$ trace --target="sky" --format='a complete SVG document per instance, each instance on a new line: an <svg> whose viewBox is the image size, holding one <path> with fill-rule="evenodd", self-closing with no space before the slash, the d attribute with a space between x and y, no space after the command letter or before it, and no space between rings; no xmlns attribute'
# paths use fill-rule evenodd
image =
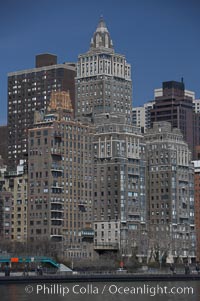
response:
<svg viewBox="0 0 200 301"><path fill-rule="evenodd" d="M125 55L128 63L132 65L133 97L133 106L142 105L153 98L154 89L162 87L162 82L172 80L180 81L183 76L186 89L196 92L196 98L200 98L200 0L194 0L84 0L2 0L0 4L0 124L6 124L7 120L7 73L16 71L34 68L35 64L35 55L46 52L56 54L60 63L67 61L76 62L78 55L88 51L91 37L96 29L100 16L103 16L113 41L115 52Z"/></svg>

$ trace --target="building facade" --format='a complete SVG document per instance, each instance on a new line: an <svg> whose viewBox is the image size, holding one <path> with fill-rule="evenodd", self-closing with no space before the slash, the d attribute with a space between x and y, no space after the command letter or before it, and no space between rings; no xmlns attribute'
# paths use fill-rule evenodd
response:
<svg viewBox="0 0 200 301"><path fill-rule="evenodd" d="M2 158L5 165L9 164L8 163L8 128L6 124L6 126L4 125L5 126L0 126L0 138L1 136L0 143L0 155Z"/></svg>
<svg viewBox="0 0 200 301"><path fill-rule="evenodd" d="M145 186L145 147L142 136L138 128L125 124L124 119L117 116L102 116L99 119L99 124L96 124L93 144L94 146L94 211L93 215L95 236L94 241L94 247L97 252L114 251L126 257L132 256L134 250L137 248L137 255L142 258L146 252L144 240L146 237L146 209Z"/></svg>
<svg viewBox="0 0 200 301"><path fill-rule="evenodd" d="M1 242L6 242L4 241L10 242L12 238L12 213L13 197L12 193L8 191L4 190L3 190L1 191L0 192L0 236Z"/></svg>
<svg viewBox="0 0 200 301"><path fill-rule="evenodd" d="M194 99L193 102L193 106L195 114L196 113L200 113L200 99Z"/></svg>
<svg viewBox="0 0 200 301"><path fill-rule="evenodd" d="M195 174L195 185L194 196L195 204L195 218L196 236L196 254L197 260L199 263L200 259L200 194L199 190L200 184L200 161L198 160L196 160L192 162L194 162Z"/></svg>
<svg viewBox="0 0 200 301"><path fill-rule="evenodd" d="M131 68L123 55L115 53L110 35L103 19L101 18L91 41L90 48L87 53L79 55L77 66L76 89L76 98L77 102L76 111L76 115L79 120L89 117L94 126L93 151L94 155L93 176L93 187L94 191L93 202L94 242L94 248L97 253L113 252L117 252L123 256L128 257L132 256L134 247L138 254L146 251L145 244L142 245L140 237L142 235L146 238L145 168L144 157L144 146L140 129L132 126L132 91Z"/></svg>
<svg viewBox="0 0 200 301"><path fill-rule="evenodd" d="M12 219L12 240L17 242L21 242L23 243L27 242L27 219L28 197L28 175L26 171L24 171L24 164L22 160L20 160L21 165L18 165L18 171L15 177L11 176L10 181L13 181L13 186L12 190L13 198Z"/></svg>
<svg viewBox="0 0 200 301"><path fill-rule="evenodd" d="M183 135L179 129L173 129L170 123L166 122L156 122L150 130L145 134L146 150L147 174L148 223L149 239L149 256L158 251L162 259L165 256L173 256L174 259L187 259L190 261L195 259L195 249L196 247L194 213L194 169L191 160L191 153L186 142L183 139Z"/></svg>
<svg viewBox="0 0 200 301"><path fill-rule="evenodd" d="M11 230L11 234L10 241L24 243L26 243L27 239L27 217L28 195L28 177L27 172L25 166L26 166L23 160L20 160L20 164L17 166L17 170L13 172L7 172L6 169L2 175L2 184L1 188L3 192L10 196L10 216L11 220L10 224Z"/></svg>
<svg viewBox="0 0 200 301"><path fill-rule="evenodd" d="M29 226L28 237L31 241L40 240L50 240L58 243L59 248L68 256L73 257L93 257L90 248L83 249L92 232L92 198L93 194L92 179L92 134L91 125L81 123L73 120L73 110L70 98L68 93L68 98L61 92L52 94L48 112L41 121L35 124L33 128L29 130L29 191L28 224Z"/></svg>
<svg viewBox="0 0 200 301"><path fill-rule="evenodd" d="M155 98L155 103L151 112L151 127L154 122L166 121L171 123L174 128L179 128L181 131L185 140L188 144L189 147L192 152L194 151L194 129L193 106L193 94L185 91L185 86L183 82L168 81L170 82L163 82L163 86L162 89L157 89L155 93L156 97Z"/></svg>
<svg viewBox="0 0 200 301"><path fill-rule="evenodd" d="M148 102L143 105L144 106L138 107L133 107L132 110L132 125L140 128L141 132L142 133L146 133L147 129L151 127L151 109L152 109L155 102L153 100L152 102Z"/></svg>
<svg viewBox="0 0 200 301"><path fill-rule="evenodd" d="M9 170L16 170L17 165L19 164L19 160L27 158L28 138L28 130L34 123L34 112L37 110L46 110L49 104L50 98L52 91L69 91L73 106L75 102L75 90L74 85L75 69L75 65L71 64L57 64L57 58L55 55L44 54L36 56L36 68L15 72L8 73L8 164Z"/></svg>
<svg viewBox="0 0 200 301"><path fill-rule="evenodd" d="M90 47L89 51L84 54L79 55L77 66L76 89L76 116L79 118L92 115L94 119L100 114L105 113L123 115L125 116L128 123L131 123L132 105L132 92L131 71L131 67L126 61L125 56L115 53L110 35L103 19L101 19L91 41Z"/></svg>

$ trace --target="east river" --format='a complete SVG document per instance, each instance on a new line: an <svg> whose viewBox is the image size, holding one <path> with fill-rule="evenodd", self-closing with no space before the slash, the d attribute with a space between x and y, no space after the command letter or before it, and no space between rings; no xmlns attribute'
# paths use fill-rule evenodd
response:
<svg viewBox="0 0 200 301"><path fill-rule="evenodd" d="M151 300L156 301L160 300L165 301L173 301L177 300L186 301L200 301L200 281L186 281L166 282L110 282L102 283L98 282L88 283L52 283L16 284L0 285L0 301L48 301L46 300L54 301L70 300L71 301L104 301L119 300L128 301L132 300L143 301L147 301Z"/></svg>

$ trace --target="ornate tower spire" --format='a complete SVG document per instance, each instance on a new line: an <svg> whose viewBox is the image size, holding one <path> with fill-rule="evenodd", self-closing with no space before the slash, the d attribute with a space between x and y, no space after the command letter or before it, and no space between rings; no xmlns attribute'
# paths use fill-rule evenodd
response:
<svg viewBox="0 0 200 301"><path fill-rule="evenodd" d="M127 123L131 123L132 105L132 93L131 70L131 66L127 63L124 55L119 54L114 51L111 38L103 17L101 17L92 39L90 49L86 53L79 55L77 66L76 89L76 95L77 99L76 108L76 117L81 118L87 116L93 116L93 121L96 122L101 119L102 114L107 114L119 117L125 119ZM120 94L112 92L115 90L121 90Z"/></svg>
<svg viewBox="0 0 200 301"><path fill-rule="evenodd" d="M91 40L90 48L91 50L96 49L105 49L110 50L113 52L114 52L113 48L113 44L108 30L105 22L102 16L101 16L96 30L94 34L92 39Z"/></svg>
<svg viewBox="0 0 200 301"><path fill-rule="evenodd" d="M54 113L58 116L58 120L60 120L64 117L69 116L73 116L73 110L71 101L69 91L52 91L49 105L48 109L48 113Z"/></svg>

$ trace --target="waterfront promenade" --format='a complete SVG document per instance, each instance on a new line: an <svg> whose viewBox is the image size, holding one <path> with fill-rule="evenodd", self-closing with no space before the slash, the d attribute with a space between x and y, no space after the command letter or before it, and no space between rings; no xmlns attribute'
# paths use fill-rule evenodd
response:
<svg viewBox="0 0 200 301"><path fill-rule="evenodd" d="M167 274L146 274L128 273L124 274L98 273L89 273L67 274L60 275L62 274L44 275L38 275L34 272L30 272L28 276L24 276L21 272L19 273L13 273L12 272L10 276L6 276L2 273L0 273L0 284L17 283L33 283L62 282L115 282L132 281L130 282L139 281L183 281L196 280L200 280L200 275L196 273L188 274L190 275L180 274L175 274L173 275L169 273Z"/></svg>

